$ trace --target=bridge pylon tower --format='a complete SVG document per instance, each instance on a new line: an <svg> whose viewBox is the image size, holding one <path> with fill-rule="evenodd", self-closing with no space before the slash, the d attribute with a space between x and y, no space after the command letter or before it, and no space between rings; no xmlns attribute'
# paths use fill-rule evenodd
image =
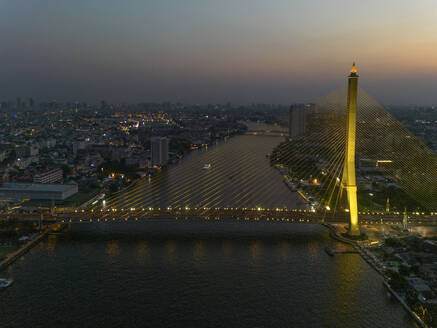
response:
<svg viewBox="0 0 437 328"><path fill-rule="evenodd" d="M346 146L342 182L342 186L346 191L350 218L349 227L349 235L360 235L360 231L358 223L357 187L356 184L355 159L356 137L356 126L357 104L358 82L358 76L355 63L353 63L348 80L347 110L346 133Z"/></svg>

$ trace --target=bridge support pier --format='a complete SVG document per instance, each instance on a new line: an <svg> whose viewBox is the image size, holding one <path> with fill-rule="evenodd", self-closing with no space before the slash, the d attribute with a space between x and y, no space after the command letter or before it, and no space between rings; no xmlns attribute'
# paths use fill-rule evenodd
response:
<svg viewBox="0 0 437 328"><path fill-rule="evenodd" d="M357 191L357 187L355 186L346 186L345 189L346 189L349 207L350 220L349 225L349 234L354 236L359 235L360 235L360 231L358 222Z"/></svg>

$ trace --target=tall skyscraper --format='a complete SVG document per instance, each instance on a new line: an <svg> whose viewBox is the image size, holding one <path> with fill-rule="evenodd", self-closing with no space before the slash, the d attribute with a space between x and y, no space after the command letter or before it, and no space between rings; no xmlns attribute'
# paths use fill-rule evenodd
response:
<svg viewBox="0 0 437 328"><path fill-rule="evenodd" d="M305 105L303 104L295 104L290 107L289 112L289 138L293 138L304 135L306 127L306 123L307 109Z"/></svg>
<svg viewBox="0 0 437 328"><path fill-rule="evenodd" d="M164 137L152 137L151 140L151 152L152 164L162 166L167 164L168 162L168 138Z"/></svg>

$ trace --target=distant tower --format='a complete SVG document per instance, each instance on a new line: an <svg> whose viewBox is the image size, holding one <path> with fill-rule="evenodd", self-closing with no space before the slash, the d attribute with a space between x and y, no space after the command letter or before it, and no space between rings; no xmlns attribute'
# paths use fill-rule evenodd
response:
<svg viewBox="0 0 437 328"><path fill-rule="evenodd" d="M357 96L358 78L355 62L353 63L348 80L347 114L346 131L346 148L344 166L342 181L342 187L346 190L350 216L349 231L349 235L359 235L360 233L358 222L357 193L355 166L355 155L356 133Z"/></svg>
<svg viewBox="0 0 437 328"><path fill-rule="evenodd" d="M386 204L386 213L389 213L390 211L390 202L389 197L387 197Z"/></svg>

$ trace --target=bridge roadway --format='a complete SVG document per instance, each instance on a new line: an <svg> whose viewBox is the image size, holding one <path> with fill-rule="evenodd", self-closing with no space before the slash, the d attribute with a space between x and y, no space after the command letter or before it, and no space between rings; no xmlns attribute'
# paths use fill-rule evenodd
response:
<svg viewBox="0 0 437 328"><path fill-rule="evenodd" d="M86 210L70 212L42 213L44 223L75 223L121 221L136 221L148 219L195 219L218 220L228 220L233 219L251 221L276 221L300 223L332 223L347 224L349 221L348 213L336 213L304 210L247 208L180 208L158 209L148 208L132 208L128 209ZM364 225L397 224L402 224L404 214L397 212L392 213L378 212L359 213L359 224ZM437 226L437 213L421 213L416 212L408 214L408 224L414 226ZM42 214L38 213L0 213L0 219L35 220L40 220Z"/></svg>
<svg viewBox="0 0 437 328"><path fill-rule="evenodd" d="M277 137L284 137L288 136L287 132L283 131L278 131L260 130L256 130L254 131L248 131L244 134L246 135L253 136L258 136Z"/></svg>

